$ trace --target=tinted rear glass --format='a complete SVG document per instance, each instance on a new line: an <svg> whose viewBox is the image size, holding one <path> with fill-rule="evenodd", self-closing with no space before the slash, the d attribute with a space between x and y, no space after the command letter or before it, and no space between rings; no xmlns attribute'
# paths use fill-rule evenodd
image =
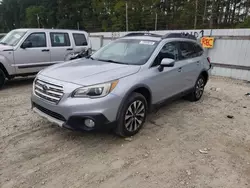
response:
<svg viewBox="0 0 250 188"><path fill-rule="evenodd" d="M88 44L86 38L84 34L81 34L73 33L73 36L75 43L76 46L84 46Z"/></svg>

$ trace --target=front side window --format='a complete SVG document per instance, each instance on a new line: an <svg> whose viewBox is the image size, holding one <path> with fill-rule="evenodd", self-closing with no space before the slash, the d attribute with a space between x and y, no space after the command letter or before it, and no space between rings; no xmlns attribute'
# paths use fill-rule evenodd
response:
<svg viewBox="0 0 250 188"><path fill-rule="evenodd" d="M91 56L93 58L97 60L111 62L118 63L122 64L141 65L146 63L152 54L159 42L155 41L142 40L134 39L121 39L119 40L114 41L116 42L111 43L106 46L102 48Z"/></svg>
<svg viewBox="0 0 250 188"><path fill-rule="evenodd" d="M72 45L70 43L70 41L68 33L50 33L51 43L52 47L64 47Z"/></svg>
<svg viewBox="0 0 250 188"><path fill-rule="evenodd" d="M84 46L88 45L86 38L84 34L81 34L73 33L73 36L75 43L76 46Z"/></svg>
<svg viewBox="0 0 250 188"><path fill-rule="evenodd" d="M171 43L166 43L162 48L155 60L152 66L156 66L160 65L162 60L165 58L174 59L174 60L178 60L178 52L177 43L175 42L169 42Z"/></svg>
<svg viewBox="0 0 250 188"><path fill-rule="evenodd" d="M46 34L44 33L33 33L29 35L25 41L26 42L28 42L32 45L28 48L34 48L45 47L47 46L46 41Z"/></svg>
<svg viewBox="0 0 250 188"><path fill-rule="evenodd" d="M20 31L14 30L10 32L4 37L0 40L0 44L12 46L18 45L17 44L22 38L26 33L26 31Z"/></svg>

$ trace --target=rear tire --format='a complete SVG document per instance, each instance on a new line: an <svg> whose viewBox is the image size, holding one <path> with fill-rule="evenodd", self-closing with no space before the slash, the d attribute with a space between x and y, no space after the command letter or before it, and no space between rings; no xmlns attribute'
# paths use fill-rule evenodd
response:
<svg viewBox="0 0 250 188"><path fill-rule="evenodd" d="M127 137L132 136L138 133L143 126L145 122L147 114L148 109L148 105L146 100L144 96L142 94L138 93L132 93L124 103L118 118L118 124L115 131L117 135L121 136L122 137Z"/></svg>
<svg viewBox="0 0 250 188"><path fill-rule="evenodd" d="M196 102L196 101L200 100L204 92L205 84L205 80L204 76L200 75L197 80L195 86L193 90L190 94L186 96L187 99L192 102Z"/></svg>
<svg viewBox="0 0 250 188"><path fill-rule="evenodd" d="M6 80L6 77L3 71L0 69L0 88L1 90L4 85Z"/></svg>

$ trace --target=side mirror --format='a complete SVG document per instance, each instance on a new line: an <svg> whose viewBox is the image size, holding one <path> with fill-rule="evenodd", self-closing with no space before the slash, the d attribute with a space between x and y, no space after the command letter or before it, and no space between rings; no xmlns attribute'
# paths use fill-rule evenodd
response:
<svg viewBox="0 0 250 188"><path fill-rule="evenodd" d="M159 67L159 71L163 71L163 68L166 67L174 67L175 64L175 60L173 59L168 58L164 58L164 60L163 58Z"/></svg>
<svg viewBox="0 0 250 188"><path fill-rule="evenodd" d="M21 48L25 49L26 48L31 48L32 47L32 43L29 41L25 41L21 46Z"/></svg>

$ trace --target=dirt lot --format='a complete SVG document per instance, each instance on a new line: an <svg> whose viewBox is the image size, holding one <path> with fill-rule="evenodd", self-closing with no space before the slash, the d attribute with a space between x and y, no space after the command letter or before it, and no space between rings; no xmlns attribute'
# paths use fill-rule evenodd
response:
<svg viewBox="0 0 250 188"><path fill-rule="evenodd" d="M98 187L107 188L127 188L131 187L142 188L185 188L241 188L250 187L250 97L243 94L250 92L250 84L240 81L216 77L211 79L206 89L203 99L199 102L193 103L183 100L179 100L162 107L158 111L151 114L144 129L135 137L130 140L121 139L110 133L78 133L58 128L30 111L30 98L32 79L23 81L15 81L8 83L5 89L0 92L0 188L19 187L39 187L66 188L71 187L78 188L94 188ZM227 118L227 115L234 115L232 119Z"/></svg>

